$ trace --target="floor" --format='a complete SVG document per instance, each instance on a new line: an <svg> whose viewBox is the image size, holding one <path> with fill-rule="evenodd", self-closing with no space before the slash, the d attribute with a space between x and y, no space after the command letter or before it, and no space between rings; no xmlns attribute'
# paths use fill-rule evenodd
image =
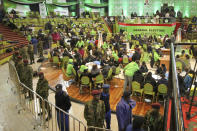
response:
<svg viewBox="0 0 197 131"><path fill-rule="evenodd" d="M0 131L40 131L40 129L39 128L33 129L34 127L37 123L31 114L27 111L21 110L20 114L18 111L23 108L19 107L21 106L17 106L19 102L18 99L16 92L16 89L10 79L9 81L9 73L8 64L5 64L0 66L0 89Z"/></svg>

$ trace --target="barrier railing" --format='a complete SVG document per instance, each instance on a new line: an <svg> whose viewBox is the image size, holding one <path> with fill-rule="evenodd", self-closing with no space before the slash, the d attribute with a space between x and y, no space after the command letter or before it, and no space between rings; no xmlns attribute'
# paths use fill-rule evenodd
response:
<svg viewBox="0 0 197 131"><path fill-rule="evenodd" d="M17 104L17 108L19 113L24 110L26 110L30 112L37 121L38 122L34 125L34 129L40 127L48 131L86 131L90 129L94 131L100 131L98 130L106 131L110 131L112 130L102 128L94 127L88 127L81 121L72 115L59 108L52 103L45 99L44 99L38 94L33 90L29 88L22 83L20 81L15 67L13 61L9 61L9 70L10 78L16 88L16 92L18 99L19 103Z"/></svg>
<svg viewBox="0 0 197 131"><path fill-rule="evenodd" d="M173 125L172 123L171 125L174 126L174 130L178 131L182 131L186 130L184 128L184 124L182 111L181 104L179 88L177 73L176 68L176 64L175 57L174 46L175 45L171 44L171 59L172 73L171 71L172 75L172 88L173 86L172 91L172 113L173 113L171 117L172 119L172 116L174 120L172 120Z"/></svg>

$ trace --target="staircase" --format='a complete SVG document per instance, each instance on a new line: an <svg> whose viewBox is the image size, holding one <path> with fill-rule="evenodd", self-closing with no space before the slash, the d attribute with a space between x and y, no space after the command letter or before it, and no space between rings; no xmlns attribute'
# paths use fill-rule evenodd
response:
<svg viewBox="0 0 197 131"><path fill-rule="evenodd" d="M23 36L19 33L15 32L7 27L1 24L0 25L0 35L1 33L3 37L3 41L0 41L0 52L1 50L0 57L0 61L12 55L13 53L13 51L9 53L6 53L6 49L11 48L13 49L15 46L18 47L21 45L26 44L28 44L29 43L24 36ZM10 41L14 42L13 41L17 43L9 43Z"/></svg>

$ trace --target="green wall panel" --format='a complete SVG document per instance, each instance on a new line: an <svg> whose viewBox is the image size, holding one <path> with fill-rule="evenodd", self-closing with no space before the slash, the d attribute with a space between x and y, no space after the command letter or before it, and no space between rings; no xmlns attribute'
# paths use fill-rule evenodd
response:
<svg viewBox="0 0 197 131"><path fill-rule="evenodd" d="M122 11L125 16L130 16L131 12L135 12L139 15L145 15L147 11L148 12L150 16L151 15L157 11L155 10L160 10L163 3L168 3L169 6L174 6L174 8L176 12L180 10L183 14L183 16L191 17L197 15L197 0L149 0L149 5L144 5L145 1L146 0L109 0L109 16L120 16L122 15Z"/></svg>

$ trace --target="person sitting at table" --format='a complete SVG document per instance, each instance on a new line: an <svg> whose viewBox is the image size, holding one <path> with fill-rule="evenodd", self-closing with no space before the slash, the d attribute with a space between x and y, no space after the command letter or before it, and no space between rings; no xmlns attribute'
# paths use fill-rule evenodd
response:
<svg viewBox="0 0 197 131"><path fill-rule="evenodd" d="M187 53L185 57L187 58L184 60L184 64L186 65L186 67L190 69L191 67L190 61L190 57Z"/></svg>
<svg viewBox="0 0 197 131"><path fill-rule="evenodd" d="M92 84L93 86L93 82L91 74L88 72L88 67L86 66L84 66L84 69L82 73L81 74L79 79L82 80L80 79L84 76L88 76L89 77Z"/></svg>
<svg viewBox="0 0 197 131"><path fill-rule="evenodd" d="M194 74L194 71L192 70L190 70L188 74L185 76L184 81L184 85L185 87L184 91L187 91L190 87L192 83L192 79Z"/></svg>
<svg viewBox="0 0 197 131"><path fill-rule="evenodd" d="M95 63L92 67L91 73L91 77L93 77L93 78L97 76L98 74L99 76L100 70L96 64Z"/></svg>
<svg viewBox="0 0 197 131"><path fill-rule="evenodd" d="M168 81L165 77L165 74L161 74L161 79L159 79L157 83L157 87L161 84L166 84L164 85L168 86Z"/></svg>
<svg viewBox="0 0 197 131"><path fill-rule="evenodd" d="M140 83L142 89L143 87L144 81L144 77L141 71L139 70L138 70L134 73L133 80L134 81L138 81L136 82Z"/></svg>
<svg viewBox="0 0 197 131"><path fill-rule="evenodd" d="M73 66L73 59L69 59L66 71L66 75L69 77L73 76L74 75L73 70L74 69Z"/></svg>
<svg viewBox="0 0 197 131"><path fill-rule="evenodd" d="M107 79L108 73L111 67L109 66L111 65L106 64L108 65L104 65L104 67L102 69L102 73L105 79L106 77Z"/></svg>
<svg viewBox="0 0 197 131"><path fill-rule="evenodd" d="M137 51L136 50L132 57L132 61L135 61L140 60L141 56L141 54Z"/></svg>
<svg viewBox="0 0 197 131"><path fill-rule="evenodd" d="M182 70L185 70L186 66L183 60L179 58L181 57L178 55L176 55L175 61L177 62L181 62L182 64Z"/></svg>
<svg viewBox="0 0 197 131"><path fill-rule="evenodd" d="M141 66L140 69L141 72L144 73L148 72L148 69L146 65L145 61L143 61Z"/></svg>
<svg viewBox="0 0 197 131"><path fill-rule="evenodd" d="M152 76L152 72L148 72L147 77L146 75L144 84L149 83L153 86L153 91L156 92L157 90L156 89L157 85L156 81Z"/></svg>
<svg viewBox="0 0 197 131"><path fill-rule="evenodd" d="M166 74L167 69L166 68L165 64L162 64L161 67L161 73L159 74Z"/></svg>
<svg viewBox="0 0 197 131"><path fill-rule="evenodd" d="M186 58L185 50L182 50L181 54L180 59L183 60Z"/></svg>

